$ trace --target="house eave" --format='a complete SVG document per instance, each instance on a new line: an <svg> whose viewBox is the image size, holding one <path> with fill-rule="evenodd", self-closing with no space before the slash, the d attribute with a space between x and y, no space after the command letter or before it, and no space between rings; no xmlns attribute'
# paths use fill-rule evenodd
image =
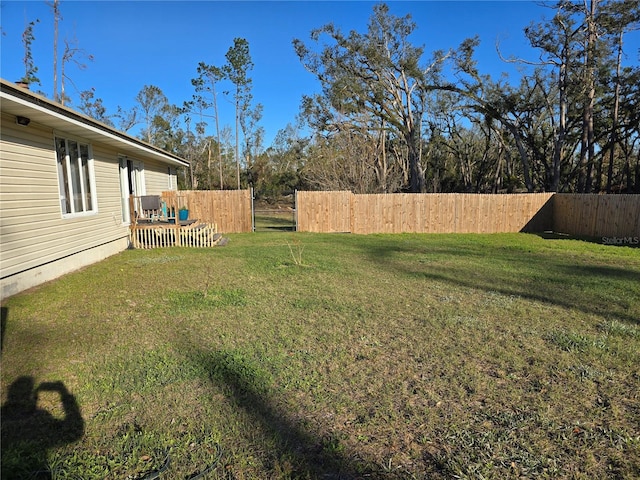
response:
<svg viewBox="0 0 640 480"><path fill-rule="evenodd" d="M93 119L61 105L5 80L0 78L0 111L16 116L27 117L35 124L39 124L80 137L92 142L99 142L112 147L120 153L134 157L139 156L146 158L152 158L160 162L174 166L188 167L189 163L179 157Z"/></svg>

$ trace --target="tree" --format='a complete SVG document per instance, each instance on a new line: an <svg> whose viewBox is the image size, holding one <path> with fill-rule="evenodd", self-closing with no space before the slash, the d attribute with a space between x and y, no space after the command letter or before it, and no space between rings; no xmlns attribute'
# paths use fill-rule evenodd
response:
<svg viewBox="0 0 640 480"><path fill-rule="evenodd" d="M54 0L49 4L51 7L53 12L54 24L53 53L53 100L58 102L58 44L59 22L61 20L60 7L60 0Z"/></svg>
<svg viewBox="0 0 640 480"><path fill-rule="evenodd" d="M399 161L394 164L396 168L386 171L385 185L380 182L380 164L382 143L371 141L370 132L363 126L361 131L353 128L340 131L328 137L317 136L309 146L305 161L300 173L302 180L312 188L323 190L349 190L357 194L374 193L382 193L386 185L391 185L392 191L401 186L403 177Z"/></svg>
<svg viewBox="0 0 640 480"><path fill-rule="evenodd" d="M550 121L554 132L554 140L552 160L552 171L547 189L551 191L559 191L561 166L566 162L568 126L570 113L569 108L571 104L570 100L575 94L575 85L574 74L580 53L575 47L582 30L582 26L577 24L565 7L561 2L556 8L556 13L551 21L544 23L533 24L526 28L524 32L532 47L537 48L540 52L540 62L531 62L521 59L511 59L507 61L540 66L548 66L555 69L556 88L549 89L549 94L545 100ZM557 96L555 100L549 96L553 94Z"/></svg>
<svg viewBox="0 0 640 480"><path fill-rule="evenodd" d="M611 178L613 174L613 155L619 132L618 120L621 80L621 47L622 35L638 24L638 3L626 0L589 0L579 3L562 0L553 5L556 13L552 21L530 26L525 32L533 47L539 49L543 63L554 68L546 73L557 78L557 89L550 89L546 101L549 107L549 120L554 127L554 171L550 189L555 191L561 186L580 192L601 191L604 153L609 148L609 170L606 177ZM607 179L608 191L612 184ZM566 172L561 180L561 172Z"/></svg>
<svg viewBox="0 0 640 480"><path fill-rule="evenodd" d="M258 157L261 152L264 135L264 129L258 125L262 117L262 112L263 108L262 104L258 104L253 108L249 105L245 105L241 108L240 123L244 141L243 155L246 160L246 169L249 176L253 175L252 174L253 159ZM245 102L250 104L252 97L250 94L245 97Z"/></svg>
<svg viewBox="0 0 640 480"><path fill-rule="evenodd" d="M117 128L123 132L127 132L137 124L139 123L138 117L139 113L138 109L134 107L130 109L125 109L119 105L117 108L117 112L113 114L113 118L117 119Z"/></svg>
<svg viewBox="0 0 640 480"><path fill-rule="evenodd" d="M235 38L233 46L229 48L225 56L228 61L223 68L224 75L231 81L235 88L233 95L235 110L235 151L237 182L237 188L240 189L240 163L239 146L240 118L242 114L242 110L247 108L250 103L247 99L250 94L252 80L248 75L249 71L253 69L253 64L249 50L249 44L247 40L243 38Z"/></svg>
<svg viewBox="0 0 640 480"><path fill-rule="evenodd" d="M167 101L153 117L151 127L151 143L156 146L169 152L178 153L183 136L180 127L181 117L184 111L181 107L171 104Z"/></svg>
<svg viewBox="0 0 640 480"><path fill-rule="evenodd" d="M566 189L582 192L592 190L595 169L596 189L599 185L602 154L596 143L601 141L601 126L594 123L602 106L600 100L604 85L598 81L607 59L606 44L600 40L599 17L597 13L598 0L590 0L582 6L563 0L554 5L556 12L553 20L531 25L524 30L533 48L538 50L540 59L536 62L514 59L508 60L538 67L532 74L524 74L519 88L491 86L488 77L482 78L463 61L458 62L459 70L466 73L474 81L462 82L464 93L478 108L499 121L511 132L520 155L524 180L529 192L539 189L555 191Z"/></svg>
<svg viewBox="0 0 640 480"><path fill-rule="evenodd" d="M93 56L89 54L83 49L79 48L78 41L75 37L72 40L64 39L65 47L62 58L61 73L61 88L59 97L57 100L63 105L69 101L69 98L66 93L66 83L67 79L75 87L74 83L66 73L66 67L68 63L73 62L80 70L84 70L88 67L81 59L86 59L93 62Z"/></svg>
<svg viewBox="0 0 640 480"><path fill-rule="evenodd" d="M611 38L616 57L613 77L614 89L611 108L611 127L609 135L609 150L606 186L606 192L611 194L613 185L614 165L616 154L616 148L620 140L620 115L621 93L622 88L625 83L622 68L624 37L626 33L640 28L640 6L636 1L624 0L620 2L611 2L603 6L602 17L601 21L606 34Z"/></svg>
<svg viewBox="0 0 640 480"><path fill-rule="evenodd" d="M33 30L36 24L39 23L39 19L29 22L22 34L22 40L24 47L24 53L23 62L25 66L25 75L18 81L28 84L35 83L40 84L40 79L36 76L38 69L34 61L32 51L32 45L35 40Z"/></svg>
<svg viewBox="0 0 640 480"><path fill-rule="evenodd" d="M143 117L144 127L143 125L142 137L147 143L154 144L154 119L158 116L166 109L169 103L167 98L159 87L152 85L145 85L136 97L136 101Z"/></svg>
<svg viewBox="0 0 640 480"><path fill-rule="evenodd" d="M254 172L254 187L257 198L262 198L274 202L302 186L301 172L308 157L307 150L309 146L309 139L300 136L300 125L287 124L285 128L278 131L271 146L259 156L253 166Z"/></svg>
<svg viewBox="0 0 640 480"><path fill-rule="evenodd" d="M95 88L90 88L92 89L80 92L80 102L78 109L85 114L110 126L114 126L114 124L106 113L106 109L101 98L95 98Z"/></svg>
<svg viewBox="0 0 640 480"><path fill-rule="evenodd" d="M307 70L314 74L320 82L323 90L321 96L303 98L308 113L313 111L325 124L325 128L341 131L350 125L360 131L363 123L375 118L372 129L382 129L391 133L404 144L409 172L409 190L413 192L425 191L425 177L422 164L421 135L427 97L437 87L442 64L452 53L437 51L426 65L422 63L423 48L411 45L408 38L416 26L410 16L396 17L390 14L387 4L375 5L365 34L352 31L347 36L331 23L311 32L311 41L318 45L322 36L328 37L328 41L317 50L309 47L296 38L293 43L296 53Z"/></svg>
<svg viewBox="0 0 640 480"><path fill-rule="evenodd" d="M220 125L217 100L216 84L225 78L225 74L222 68L200 62L197 68L198 77L190 81L195 88L198 95L193 100L205 109L212 105L214 109L214 115L217 147L218 167L220 189L224 189L224 181L222 152L220 146ZM210 93L211 97L211 104L203 95L204 91ZM211 166L209 162L208 168L209 180L209 185L211 185Z"/></svg>
<svg viewBox="0 0 640 480"><path fill-rule="evenodd" d="M579 193L589 193L591 189L592 169L595 155L594 120L594 110L596 91L596 71L598 34L596 24L596 15L598 0L589 0L584 2L583 8L585 37L583 41L584 49L583 80L583 85L585 96L583 100L582 127L582 134L577 189Z"/></svg>

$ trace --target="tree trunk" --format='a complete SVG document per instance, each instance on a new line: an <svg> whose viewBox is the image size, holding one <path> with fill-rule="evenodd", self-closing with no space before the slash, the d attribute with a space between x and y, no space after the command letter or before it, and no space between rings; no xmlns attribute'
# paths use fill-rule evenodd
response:
<svg viewBox="0 0 640 480"><path fill-rule="evenodd" d="M520 155L523 168L523 175L526 187L528 192L531 193L534 191L534 186L531 179L530 168L530 163L528 157L527 151L523 144L523 143L516 126L508 122L505 124L514 137L516 144L518 150Z"/></svg>
<svg viewBox="0 0 640 480"><path fill-rule="evenodd" d="M388 193L388 170L386 146L386 137L385 122L383 118L381 122L380 134L379 151L377 157L378 158L377 165L377 177L380 190L384 193Z"/></svg>
<svg viewBox="0 0 640 480"><path fill-rule="evenodd" d="M209 141L208 144L207 148L208 152L207 167L207 184L208 182L207 188L212 191L212 185L211 158L211 141Z"/></svg>
<svg viewBox="0 0 640 480"><path fill-rule="evenodd" d="M595 97L595 71L594 67L595 57L595 50L597 35L595 21L595 16L597 0L590 0L590 11L585 13L587 20L587 27L588 35L586 40L585 69L585 88L587 93L583 110L583 129L581 145L580 167L578 181L578 193L589 193L591 189L591 174L595 155L593 123L593 116Z"/></svg>
<svg viewBox="0 0 640 480"><path fill-rule="evenodd" d="M606 193L611 193L613 171L615 156L615 150L618 140L618 120L619 108L620 86L620 79L622 55L623 33L620 31L618 42L618 46L616 70L616 75L614 93L614 106L612 114L612 123L610 141L609 161L607 173L607 178Z"/></svg>
<svg viewBox="0 0 640 480"><path fill-rule="evenodd" d="M550 187L550 191L557 193L560 181L560 172L562 159L564 155L564 148L566 132L567 116L567 101L566 97L567 75L567 59L564 53L568 51L568 45L565 44L562 61L559 73L559 109L560 107L559 118L558 132L553 155L553 166L552 181Z"/></svg>
<svg viewBox="0 0 640 480"><path fill-rule="evenodd" d="M409 188L411 193L425 193L425 182L424 173L421 162L419 146L417 144L418 142L417 133L413 127L408 133L406 137L408 152L409 174Z"/></svg>
<svg viewBox="0 0 640 480"><path fill-rule="evenodd" d="M235 131L235 150L236 164L237 184L237 188L239 191L241 186L240 177L240 168L239 145L239 90L237 90L236 97L236 108Z"/></svg>
<svg viewBox="0 0 640 480"><path fill-rule="evenodd" d="M54 21L54 29L53 52L53 82L54 86L53 95L53 101L59 101L58 94L58 35L59 29L58 27L60 15L59 12L59 0L53 0L52 9L53 7Z"/></svg>
<svg viewBox="0 0 640 480"><path fill-rule="evenodd" d="M61 66L60 85L61 85L60 92L59 102L64 106L65 102L65 96L66 98L65 91L65 62L63 61Z"/></svg>
<svg viewBox="0 0 640 480"><path fill-rule="evenodd" d="M220 190L224 189L223 180L223 163L221 149L220 137L219 120L219 116L217 102L217 97L215 88L215 84L216 83L212 82L212 87L213 101L216 129L217 154L218 154Z"/></svg>

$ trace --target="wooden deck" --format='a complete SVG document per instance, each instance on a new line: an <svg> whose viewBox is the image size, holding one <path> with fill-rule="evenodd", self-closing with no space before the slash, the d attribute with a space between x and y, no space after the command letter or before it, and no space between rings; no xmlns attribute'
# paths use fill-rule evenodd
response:
<svg viewBox="0 0 640 480"><path fill-rule="evenodd" d="M215 223L201 222L197 219L177 220L175 213L179 211L176 197L164 200L159 196L155 198L130 196L130 205L131 218L130 225L130 243L133 248L147 249L177 246L200 248L207 248L222 244L224 239L218 231ZM157 205L152 205L158 208L148 208L150 203L155 203L157 200Z"/></svg>

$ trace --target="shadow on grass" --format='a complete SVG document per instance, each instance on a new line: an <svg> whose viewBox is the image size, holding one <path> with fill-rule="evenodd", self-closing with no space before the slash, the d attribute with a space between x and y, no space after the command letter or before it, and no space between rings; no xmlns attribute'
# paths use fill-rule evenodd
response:
<svg viewBox="0 0 640 480"><path fill-rule="evenodd" d="M2 457L2 478L13 479L27 478L32 479L49 479L53 476L47 465L47 450L76 441L84 436L84 422L77 402L74 396L70 394L62 382L43 382L36 389L33 377L23 376L15 380L8 389L7 400L1 410L2 423L1 427ZM64 414L61 418L47 410L38 407L39 396L47 393L55 394Z"/></svg>
<svg viewBox="0 0 640 480"><path fill-rule="evenodd" d="M640 271L635 271L624 268L599 265L585 265L571 266L561 265L560 268L567 271L568 274L590 276L596 278L629 281L640 285Z"/></svg>
<svg viewBox="0 0 640 480"><path fill-rule="evenodd" d="M612 237L602 236L596 237L584 235L572 235L547 231L533 234L545 240L577 240L599 245L606 245L610 247L640 248L640 244L637 237L618 237L614 236Z"/></svg>
<svg viewBox="0 0 640 480"><path fill-rule="evenodd" d="M4 349L4 345L5 333L7 325L8 317L8 307L0 307L0 356Z"/></svg>
<svg viewBox="0 0 640 480"><path fill-rule="evenodd" d="M270 225L256 225L256 232L292 232L296 231L295 226L289 225L280 226Z"/></svg>
<svg viewBox="0 0 640 480"><path fill-rule="evenodd" d="M640 323L640 319L628 312L633 297L631 292L627 296L621 290L621 295L611 296L601 293L590 296L583 294L571 280L574 276L558 277L555 281L544 284L532 278L500 278L494 275L482 280L473 277L472 273L465 269L453 269L449 268L441 271L423 272L424 277L468 288L500 293L504 295L519 297L530 300L580 311L587 314L593 314L634 323ZM548 275L557 275L550 271Z"/></svg>
<svg viewBox="0 0 640 480"><path fill-rule="evenodd" d="M262 212L262 214L256 213L255 220L255 232L291 232L296 230L295 218L293 216L293 212L283 217L281 212L277 211L273 212Z"/></svg>
<svg viewBox="0 0 640 480"><path fill-rule="evenodd" d="M382 239L378 244L363 243L363 248L370 259L389 271L448 283L456 286L521 297L526 299L634 323L640 323L640 319L630 310L637 305L640 291L640 271L629 268L591 263L578 257L572 260L560 253L537 252L534 245L489 245L485 243L436 244L404 243Z"/></svg>
<svg viewBox="0 0 640 480"><path fill-rule="evenodd" d="M235 407L244 412L251 418L257 432L271 445L275 445L275 450L269 453L273 461L290 468L286 478L305 479L340 479L344 480L366 478L370 479L395 478L381 472L373 471L376 467L354 458L347 458L340 449L338 440L330 438L318 438L289 416L271 403L269 399L267 375L239 352L219 351L207 352L185 344L183 351L188 351L188 359L207 372L212 385L222 389Z"/></svg>

